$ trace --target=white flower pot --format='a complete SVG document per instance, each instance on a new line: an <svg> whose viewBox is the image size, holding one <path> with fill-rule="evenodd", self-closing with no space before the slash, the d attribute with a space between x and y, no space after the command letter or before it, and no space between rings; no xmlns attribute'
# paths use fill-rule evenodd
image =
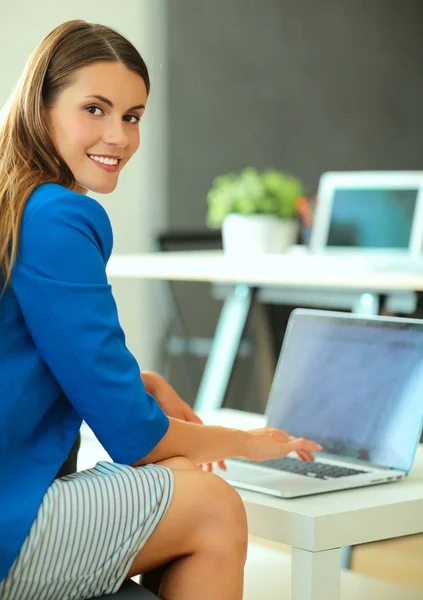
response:
<svg viewBox="0 0 423 600"><path fill-rule="evenodd" d="M223 247L226 253L233 255L247 254L280 253L285 251L296 242L299 229L299 224L295 219L283 220L271 215L247 215L231 214L224 218L222 229Z"/></svg>

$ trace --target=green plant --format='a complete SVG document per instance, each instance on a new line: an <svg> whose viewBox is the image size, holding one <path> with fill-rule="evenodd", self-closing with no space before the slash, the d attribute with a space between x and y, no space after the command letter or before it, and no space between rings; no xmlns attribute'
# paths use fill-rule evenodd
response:
<svg viewBox="0 0 423 600"><path fill-rule="evenodd" d="M208 207L207 223L211 227L219 228L224 218L229 214L234 213L245 215L258 214L273 215L281 219L293 218L296 213L296 200L304 194L303 184L300 180L286 173L272 169L265 170L260 174L256 169L249 167L238 173L232 173L216 177L207 195Z"/></svg>

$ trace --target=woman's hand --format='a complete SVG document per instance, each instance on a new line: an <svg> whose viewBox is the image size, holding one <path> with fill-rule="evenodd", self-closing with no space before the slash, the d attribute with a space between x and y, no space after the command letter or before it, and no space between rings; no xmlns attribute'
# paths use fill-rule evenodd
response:
<svg viewBox="0 0 423 600"><path fill-rule="evenodd" d="M245 459L260 461L283 457L294 450L302 461L313 461L314 457L313 453L323 449L320 445L312 441L301 438L294 438L285 431L273 428L267 427L248 431L247 445Z"/></svg>
<svg viewBox="0 0 423 600"><path fill-rule="evenodd" d="M152 394L163 411L167 416L192 423L203 424L202 420L195 414L191 408L177 393L166 380L156 373L144 372L142 378L147 392ZM203 471L212 472L212 463L202 464ZM216 463L221 470L227 470L224 461L220 461Z"/></svg>

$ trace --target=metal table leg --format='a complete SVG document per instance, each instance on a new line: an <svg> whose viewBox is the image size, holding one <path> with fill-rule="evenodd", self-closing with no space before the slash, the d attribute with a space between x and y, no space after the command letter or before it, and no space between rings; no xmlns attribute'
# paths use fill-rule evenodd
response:
<svg viewBox="0 0 423 600"><path fill-rule="evenodd" d="M244 284L238 284L224 302L215 333L194 406L196 412L218 409L222 406L242 337L256 290Z"/></svg>
<svg viewBox="0 0 423 600"><path fill-rule="evenodd" d="M341 568L346 570L350 570L351 568L352 556L352 548L351 546L349 547L342 547L341 550Z"/></svg>
<svg viewBox="0 0 423 600"><path fill-rule="evenodd" d="M366 315L371 316L379 314L380 303L379 296L375 294L366 292L366 293L361 294L356 303L354 304L352 312L354 313Z"/></svg>
<svg viewBox="0 0 423 600"><path fill-rule="evenodd" d="M197 357L190 353L190 337L174 292L170 281L168 285L169 293L168 297L171 313L171 318L164 335L160 350L160 368L165 379L169 379L170 360L172 353L171 343L176 339L179 343L180 348L181 362L183 368L188 382L192 390L192 398L196 390L195 382L201 377L201 367ZM171 335L175 325L180 336Z"/></svg>

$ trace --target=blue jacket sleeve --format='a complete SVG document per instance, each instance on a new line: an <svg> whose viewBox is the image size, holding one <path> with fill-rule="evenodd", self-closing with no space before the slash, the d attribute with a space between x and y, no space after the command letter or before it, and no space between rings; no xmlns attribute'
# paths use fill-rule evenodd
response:
<svg viewBox="0 0 423 600"><path fill-rule="evenodd" d="M21 228L19 257L13 269L12 286L20 304L28 329L42 357L77 412L88 424L114 461L129 464L140 459L151 451L167 431L169 422L153 397L145 391L137 362L126 346L123 332L119 324L116 306L106 274L106 265L112 249L112 234L109 220L103 208L95 200L60 187L60 191L27 205Z"/></svg>

